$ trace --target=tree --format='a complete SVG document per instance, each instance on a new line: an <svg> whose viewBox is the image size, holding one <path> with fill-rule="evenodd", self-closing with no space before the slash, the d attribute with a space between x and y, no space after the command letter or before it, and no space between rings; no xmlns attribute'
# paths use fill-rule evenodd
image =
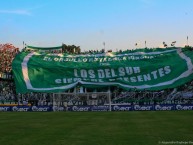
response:
<svg viewBox="0 0 193 145"><path fill-rule="evenodd" d="M64 53L78 54L80 54L81 51L80 46L70 45L62 44L62 49Z"/></svg>

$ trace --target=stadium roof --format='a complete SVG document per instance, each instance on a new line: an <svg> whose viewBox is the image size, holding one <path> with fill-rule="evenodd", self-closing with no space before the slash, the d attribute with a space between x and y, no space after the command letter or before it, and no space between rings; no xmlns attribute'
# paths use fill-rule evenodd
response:
<svg viewBox="0 0 193 145"><path fill-rule="evenodd" d="M26 45L26 49L40 50L55 50L62 49L62 46L50 47L38 47Z"/></svg>

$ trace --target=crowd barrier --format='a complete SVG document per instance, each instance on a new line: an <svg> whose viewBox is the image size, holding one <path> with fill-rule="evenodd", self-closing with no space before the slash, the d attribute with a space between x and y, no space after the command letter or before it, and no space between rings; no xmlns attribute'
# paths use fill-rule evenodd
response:
<svg viewBox="0 0 193 145"><path fill-rule="evenodd" d="M26 112L30 111L35 112L41 112L60 111L81 111L79 112L86 111L109 111L109 109L110 109L108 105L104 105L100 106L70 106L66 107L58 106L0 106L0 111L5 111L22 112ZM193 104L188 104L184 105L180 104L169 104L165 105L111 105L111 111L163 111L180 110L193 110Z"/></svg>

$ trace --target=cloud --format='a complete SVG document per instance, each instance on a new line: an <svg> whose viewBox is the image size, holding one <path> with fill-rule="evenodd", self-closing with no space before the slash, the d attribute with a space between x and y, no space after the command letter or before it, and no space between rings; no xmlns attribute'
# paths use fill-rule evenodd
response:
<svg viewBox="0 0 193 145"><path fill-rule="evenodd" d="M31 16L32 15L30 11L26 10L19 9L21 10L0 10L0 13L9 14L23 15L26 15Z"/></svg>

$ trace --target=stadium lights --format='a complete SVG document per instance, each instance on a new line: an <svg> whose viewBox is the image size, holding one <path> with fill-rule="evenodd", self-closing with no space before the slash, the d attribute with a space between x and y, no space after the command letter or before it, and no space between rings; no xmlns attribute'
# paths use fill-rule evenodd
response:
<svg viewBox="0 0 193 145"><path fill-rule="evenodd" d="M105 42L103 42L104 50L105 53Z"/></svg>
<svg viewBox="0 0 193 145"><path fill-rule="evenodd" d="M138 45L138 44L139 43L135 43L136 49Z"/></svg>
<svg viewBox="0 0 193 145"><path fill-rule="evenodd" d="M187 38L187 46L189 46L188 43L188 35Z"/></svg>
<svg viewBox="0 0 193 145"><path fill-rule="evenodd" d="M176 41L173 41L171 44L171 46L174 46L175 48Z"/></svg>
<svg viewBox="0 0 193 145"><path fill-rule="evenodd" d="M167 47L167 45L164 41L163 43L164 47Z"/></svg>

